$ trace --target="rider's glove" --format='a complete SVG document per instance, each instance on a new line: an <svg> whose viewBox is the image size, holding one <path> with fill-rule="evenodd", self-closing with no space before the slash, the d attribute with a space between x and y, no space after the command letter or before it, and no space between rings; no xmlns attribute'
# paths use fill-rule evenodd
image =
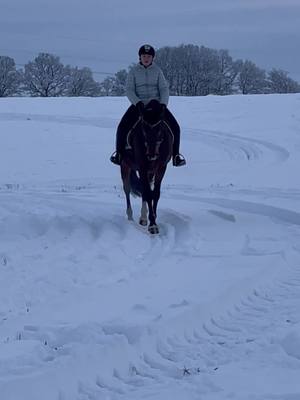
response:
<svg viewBox="0 0 300 400"><path fill-rule="evenodd" d="M165 113L167 106L165 104L161 103L160 106L161 111L160 112L161 118L163 119L165 115Z"/></svg>
<svg viewBox="0 0 300 400"><path fill-rule="evenodd" d="M140 116L142 116L144 111L144 103L142 101L138 101L140 102L136 103L136 107L138 111Z"/></svg>

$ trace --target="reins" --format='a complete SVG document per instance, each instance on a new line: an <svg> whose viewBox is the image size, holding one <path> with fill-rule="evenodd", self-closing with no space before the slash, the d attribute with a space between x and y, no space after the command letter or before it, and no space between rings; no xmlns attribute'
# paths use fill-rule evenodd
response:
<svg viewBox="0 0 300 400"><path fill-rule="evenodd" d="M153 124L150 123L144 120L144 119L141 115L129 131L127 135L126 146L125 148L127 149L131 149L132 147L130 143L130 140L132 133L140 122L143 130L143 124L147 125L152 129L159 125L160 124L164 124L167 128L172 138L173 143L174 141L174 135L168 123L163 119L161 119L157 122Z"/></svg>

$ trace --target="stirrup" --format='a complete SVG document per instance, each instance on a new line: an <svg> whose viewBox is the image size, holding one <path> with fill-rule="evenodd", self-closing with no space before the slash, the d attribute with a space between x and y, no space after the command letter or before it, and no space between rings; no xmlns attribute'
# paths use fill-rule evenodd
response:
<svg viewBox="0 0 300 400"><path fill-rule="evenodd" d="M177 167L186 165L186 161L184 157L180 154L175 154L177 155L173 156L173 166Z"/></svg>
<svg viewBox="0 0 300 400"><path fill-rule="evenodd" d="M120 153L119 153L116 151L111 155L110 160L111 162L116 165L120 165L121 163L121 157Z"/></svg>

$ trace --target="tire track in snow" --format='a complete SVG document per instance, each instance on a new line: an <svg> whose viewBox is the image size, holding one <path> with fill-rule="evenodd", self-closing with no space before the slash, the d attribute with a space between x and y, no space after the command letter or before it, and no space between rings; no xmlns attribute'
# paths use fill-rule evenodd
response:
<svg viewBox="0 0 300 400"><path fill-rule="evenodd" d="M286 311L291 309L291 302L295 300L295 311L300 298L300 270L290 270L289 276L266 288L262 287L255 289L225 314L217 317L213 316L202 324L202 328L197 326L197 313L195 313L195 327L189 326L182 336L166 335L161 336L157 333L150 334L151 346L141 354L136 347L137 354L128 367L128 374L116 371L110 379L97 378L96 385L101 388L100 394L111 396L115 399L120 399L127 395L133 399L137 399L144 395L155 391L158 393L166 387L177 387L184 390L184 386L201 387L202 394L208 394L222 389L213 383L214 375L225 366L234 363L245 360L249 355L254 356L257 348L272 346L274 328L284 327L296 321L297 315L287 315ZM98 391L93 389L94 385L84 383L81 389L81 394L97 395ZM295 276L299 282L295 285Z"/></svg>
<svg viewBox="0 0 300 400"><path fill-rule="evenodd" d="M227 153L231 159L235 159L258 160L264 157L266 152L271 154L272 158L276 161L283 162L288 159L290 155L289 151L282 147L266 141L243 137L229 133L212 130L195 129L182 127L182 129L188 137L195 137L199 141L200 136L204 143L215 148L219 148ZM45 122L82 126L90 126L100 128L115 128L118 122L116 119L103 117L99 118L91 117L63 116L43 114L11 113L1 113L1 120L12 121Z"/></svg>
<svg viewBox="0 0 300 400"><path fill-rule="evenodd" d="M59 115L40 114L24 113L0 113L0 121L11 121L15 122L18 121L33 122L58 123L70 125L83 126L87 126L101 128L115 128L119 121L116 119L105 117L98 118L92 117L75 116Z"/></svg>
<svg viewBox="0 0 300 400"><path fill-rule="evenodd" d="M280 207L277 207L259 202L255 202L244 200L238 199L238 200L219 197L207 197L199 195L189 194L179 194L179 190L177 189L175 195L174 193L170 194L166 193L165 196L169 198L194 202L201 203L212 204L222 208L229 209L240 212L259 215L266 217L272 218L288 224L295 225L300 225L300 212L295 211ZM196 190L190 189L190 191L196 192ZM251 193L247 190L247 194ZM283 197L287 198L287 194Z"/></svg>
<svg viewBox="0 0 300 400"><path fill-rule="evenodd" d="M261 140L244 137L220 131L196 129L187 128L183 128L188 137L196 137L198 142L200 137L204 143L214 148L219 148L227 153L231 159L238 159L236 160L245 159L251 161L257 161L265 158L266 154L270 154L272 159L277 162L285 162L290 156L289 151L282 147L273 143Z"/></svg>
<svg viewBox="0 0 300 400"><path fill-rule="evenodd" d="M268 287L262 287L253 290L251 294L246 296L225 314L217 317L212 317L200 327L187 327L186 332L181 336L167 336L163 338L156 336L153 340L152 348L143 355L142 360L134 364L131 371L137 378L118 375L119 384L127 384L127 391L131 393L134 399L156 388L172 386L184 387L187 379L190 385L202 386L203 394L210 394L213 384L213 376L226 365L243 361L248 358L256 358L256 353L261 354L261 347L265 347L268 359L268 347L279 345L274 342L274 329L283 329L291 324L300 322L300 314L298 310L300 295L300 271L296 269L291 269L288 277L272 284ZM291 302L295 303L294 314L287 314L287 310L291 310ZM112 393L116 394L116 390L106 387ZM260 363L269 362L258 359L258 368ZM215 387L215 391L222 388ZM195 322L198 315L195 313ZM122 398L116 395L116 399Z"/></svg>
<svg viewBox="0 0 300 400"><path fill-rule="evenodd" d="M203 323L202 327L192 326L187 327L187 331L180 337L172 336L162 337L158 334L154 335L151 349L144 353L142 361L134 365L133 372L138 376L136 380L118 376L122 383L130 386L128 390L133 393L132 399L142 395L137 388L142 386L147 394L152 386L162 387L170 385L185 386L184 379L194 377L200 385L204 385L204 393L209 393L214 384L207 377L212 377L223 366L241 361L250 355L255 357L256 349L262 346L268 347L273 345L273 339L274 329L286 328L289 324L300 322L300 314L298 310L300 295L300 270L294 267L289 270L288 276L279 279L270 286L255 288L231 309L222 315L213 316ZM192 197L192 201L203 201L241 212L252 213L277 219L288 225L300 225L300 213L285 209L266 205L261 203L244 202L239 200L235 201L215 198L211 199L201 199ZM176 221L175 214L165 212L165 216L169 223L178 230L185 217ZM184 196L185 201L191 196ZM195 322L198 315L195 311ZM134 398L134 392L139 393ZM291 302L294 306L291 311ZM215 386L214 390L219 390Z"/></svg>
<svg viewBox="0 0 300 400"><path fill-rule="evenodd" d="M122 368L117 365L106 374L96 372L94 384L80 381L75 399L82 400L104 398L110 396L116 400L128 395L133 399L141 398L142 393L158 392L169 385L184 389L185 385L197 387L201 386L204 394L219 389L213 385L213 376L223 367L254 354L257 346L272 345L272 336L274 327L289 325L293 321L297 322L297 313L286 315L286 310L290 309L289 305L294 302L296 307L299 294L299 274L296 270L272 287L255 289L226 313L207 319L199 328L197 320L197 312L194 313L195 325L189 326L183 335L172 336L172 329L167 330L167 334L155 331L142 331L140 336L142 344L144 336L152 344L143 346L135 342L129 343L123 330L112 330L100 335L106 354L114 354L114 348L119 348L118 359L129 352L131 356L128 365ZM157 261L168 255L176 246L180 246L185 233L189 228L189 218L171 210L161 209L162 237L148 238L155 246L149 247L143 256L146 262L152 263L151 257ZM269 206L261 203L244 202L239 200L227 200L227 204L222 198L204 198L193 196L184 196L183 200L204 202L239 211L274 218L280 210L280 221L288 225L298 223L299 214L286 209ZM61 357L70 356L77 347L67 346L74 334L71 330L64 333L68 339L59 352L51 350L49 354L44 354L42 360L38 360L36 365L42 368L45 362L58 362ZM62 199L55 199L47 205L59 210L59 203ZM59 338L59 331L54 330L53 334L54 338ZM68 399L62 390L61 399ZM130 224L124 219L124 224L130 228ZM274 306L278 307L275 314L272 310ZM36 340L34 333L30 338ZM277 318L279 309L281 318ZM121 235L126 236L125 230ZM112 230L117 229L113 225ZM176 196L175 201L180 198ZM79 329L79 333L84 331Z"/></svg>

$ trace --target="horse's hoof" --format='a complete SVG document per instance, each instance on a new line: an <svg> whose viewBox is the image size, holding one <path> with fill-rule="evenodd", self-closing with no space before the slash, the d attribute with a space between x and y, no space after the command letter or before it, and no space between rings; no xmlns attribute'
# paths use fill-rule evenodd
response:
<svg viewBox="0 0 300 400"><path fill-rule="evenodd" d="M139 220L139 224L143 226L147 226L147 220L141 219Z"/></svg>
<svg viewBox="0 0 300 400"><path fill-rule="evenodd" d="M159 229L157 225L151 225L153 226L149 226L148 229L149 233L153 234L157 234L159 233Z"/></svg>

